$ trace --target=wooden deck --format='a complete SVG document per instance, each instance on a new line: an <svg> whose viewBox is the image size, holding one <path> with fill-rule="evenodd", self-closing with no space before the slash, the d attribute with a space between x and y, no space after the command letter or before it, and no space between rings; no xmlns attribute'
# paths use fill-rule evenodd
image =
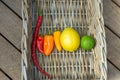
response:
<svg viewBox="0 0 120 80"><path fill-rule="evenodd" d="M21 17L21 0L0 0L0 80L20 80L21 76L21 52L20 48L21 36L22 18ZM108 54L107 58L108 62L108 80L120 80L120 0L103 0L104 2L104 18L105 22L106 38L108 50Z"/></svg>

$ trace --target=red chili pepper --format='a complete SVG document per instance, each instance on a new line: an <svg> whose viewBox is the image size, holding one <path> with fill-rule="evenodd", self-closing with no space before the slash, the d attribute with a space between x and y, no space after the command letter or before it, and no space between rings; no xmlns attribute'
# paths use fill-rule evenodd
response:
<svg viewBox="0 0 120 80"><path fill-rule="evenodd" d="M39 62L37 58L36 51L36 44L39 31L39 29L42 24L42 22L43 18L41 13L39 13L38 19L36 25L33 35L32 45L31 50L31 55L33 62L39 71L43 74L49 78L53 78L51 76L40 67Z"/></svg>
<svg viewBox="0 0 120 80"><path fill-rule="evenodd" d="M42 53L43 55L44 53L44 48L43 50L44 41L44 37L43 37L39 35L37 38L37 45L38 51Z"/></svg>

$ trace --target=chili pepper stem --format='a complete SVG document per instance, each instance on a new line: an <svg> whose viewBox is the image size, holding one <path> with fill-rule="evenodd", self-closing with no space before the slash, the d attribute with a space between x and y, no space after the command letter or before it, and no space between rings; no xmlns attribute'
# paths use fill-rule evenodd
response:
<svg viewBox="0 0 120 80"><path fill-rule="evenodd" d="M39 34L39 36L44 37L44 35L43 34Z"/></svg>
<svg viewBox="0 0 120 80"><path fill-rule="evenodd" d="M42 16L43 14L43 13L39 6L38 7L37 11L38 9L38 16Z"/></svg>
<svg viewBox="0 0 120 80"><path fill-rule="evenodd" d="M48 32L48 35L51 35L52 33L52 31L50 29Z"/></svg>
<svg viewBox="0 0 120 80"><path fill-rule="evenodd" d="M57 29L58 28L54 27L54 31L57 31Z"/></svg>

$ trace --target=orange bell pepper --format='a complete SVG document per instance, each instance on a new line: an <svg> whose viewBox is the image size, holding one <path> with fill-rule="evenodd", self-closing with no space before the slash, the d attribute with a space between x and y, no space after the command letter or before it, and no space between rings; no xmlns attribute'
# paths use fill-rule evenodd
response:
<svg viewBox="0 0 120 80"><path fill-rule="evenodd" d="M54 47L54 39L53 35L45 35L44 38L44 53L46 56L50 55Z"/></svg>

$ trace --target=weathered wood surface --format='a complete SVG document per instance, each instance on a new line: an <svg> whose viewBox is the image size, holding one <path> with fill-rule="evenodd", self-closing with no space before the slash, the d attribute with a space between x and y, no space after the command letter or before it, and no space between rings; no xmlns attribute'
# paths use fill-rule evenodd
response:
<svg viewBox="0 0 120 80"><path fill-rule="evenodd" d="M120 68L120 38L119 38L112 33L111 31L106 28L106 34L107 40L106 38L107 43L108 55L107 54L108 59L118 67Z"/></svg>
<svg viewBox="0 0 120 80"><path fill-rule="evenodd" d="M104 2L104 17L105 21L104 19L105 23L106 27L107 25L106 32L107 41L108 53L108 59L112 62L120 69L120 61L117 60L120 59L120 48L119 50L120 46L120 7L119 6L115 4L115 1L118 5L120 1L120 0L103 0ZM107 29L108 28L110 29Z"/></svg>
<svg viewBox="0 0 120 80"><path fill-rule="evenodd" d="M120 80L120 71L116 69L113 65L108 62L108 80Z"/></svg>
<svg viewBox="0 0 120 80"><path fill-rule="evenodd" d="M0 33L1 33L10 41L19 49L20 49L21 35L22 20L20 19L9 9L1 2L0 3ZM15 7L17 7L16 5Z"/></svg>
<svg viewBox="0 0 120 80"><path fill-rule="evenodd" d="M14 80L20 80L20 79L21 75L20 77L21 73L21 54L13 47L2 37L0 35L0 68L5 72ZM2 80L1 78L0 80Z"/></svg>
<svg viewBox="0 0 120 80"><path fill-rule="evenodd" d="M11 80L9 78L0 71L0 80Z"/></svg>
<svg viewBox="0 0 120 80"><path fill-rule="evenodd" d="M1 0L6 4L12 9L20 16L21 16L21 11L22 1L20 0Z"/></svg>
<svg viewBox="0 0 120 80"><path fill-rule="evenodd" d="M113 31L118 35L119 35L120 38L120 7L118 7L114 2L113 4L112 0L103 0L104 4L104 20L105 18L104 22L105 20L105 25L106 25ZM120 2L119 0L114 0L117 2ZM119 4L120 3L118 3L118 4Z"/></svg>
<svg viewBox="0 0 120 80"><path fill-rule="evenodd" d="M112 1L120 7L120 0L112 0Z"/></svg>
<svg viewBox="0 0 120 80"><path fill-rule="evenodd" d="M120 69L120 48L120 28L120 9L119 4L120 6L120 0L103 0L104 2L104 13L105 25L107 25L106 29L105 27L107 40L108 54L108 59ZM3 4L0 1L0 33L1 33L10 41L18 48L20 49L21 31L22 22L21 19L17 16L9 9ZM13 79L14 80L19 80L20 78L20 71L21 73L20 66L21 66L20 61L20 56L21 56L18 51L13 48L6 40L1 37L0 36L0 68L2 67L3 70L10 75ZM108 80L120 80L120 71L111 64L108 61ZM13 10L19 15L21 16L21 0L1 0L4 2ZM2 56L5 58L1 58ZM111 31L109 30L110 28L111 30ZM112 31L114 32L111 32ZM119 36L116 36L117 35Z"/></svg>

